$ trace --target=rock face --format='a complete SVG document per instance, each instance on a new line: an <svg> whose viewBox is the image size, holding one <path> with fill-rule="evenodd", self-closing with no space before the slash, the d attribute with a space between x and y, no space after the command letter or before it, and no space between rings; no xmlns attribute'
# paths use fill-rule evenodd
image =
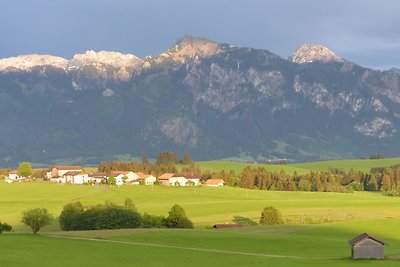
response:
<svg viewBox="0 0 400 267"><path fill-rule="evenodd" d="M304 63L309 63L317 61L324 62L336 61L337 62L343 62L344 60L329 49L321 45L311 44L305 44L299 48L295 51L291 58L292 62L301 64Z"/></svg>
<svg viewBox="0 0 400 267"><path fill-rule="evenodd" d="M383 72L364 68L343 59L324 47L308 44L295 52L291 60L284 59L266 50L235 47L201 38L185 37L164 53L156 57L147 57L143 60L136 57L115 52L88 52L74 56L72 60L42 55L32 55L0 60L0 123L4 126L0 132L0 165L13 166L24 160L50 163L55 159L79 159L76 164L96 164L101 160L112 160L119 155L140 156L146 154L153 158L162 150L173 150L181 153L188 151L195 160L217 159L241 155L260 161L273 158L285 158L297 161L366 156L382 152L387 156L398 156L400 152L400 72L394 69Z"/></svg>
<svg viewBox="0 0 400 267"><path fill-rule="evenodd" d="M61 57L46 55L30 54L32 55L24 55L15 57L0 59L0 71L4 72L5 71L28 71L32 70L32 68L36 67L51 66L56 68L60 68L66 70L68 66L68 60Z"/></svg>

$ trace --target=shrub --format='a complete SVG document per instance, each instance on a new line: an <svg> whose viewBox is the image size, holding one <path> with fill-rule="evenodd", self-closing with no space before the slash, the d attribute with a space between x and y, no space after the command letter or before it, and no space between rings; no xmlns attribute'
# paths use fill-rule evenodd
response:
<svg viewBox="0 0 400 267"><path fill-rule="evenodd" d="M6 223L1 223L0 221L0 234L2 234L4 232L8 232L12 231L12 229L11 225L10 225Z"/></svg>
<svg viewBox="0 0 400 267"><path fill-rule="evenodd" d="M61 230L69 231L72 230L77 230L80 228L79 223L80 217L84 211L82 204L80 202L76 202L74 203L70 203L65 205L61 213L59 218L59 222Z"/></svg>
<svg viewBox="0 0 400 267"><path fill-rule="evenodd" d="M265 208L264 209L261 213L260 222L260 224L266 225L270 225L283 224L283 221L281 213L278 210L271 206Z"/></svg>
<svg viewBox="0 0 400 267"><path fill-rule="evenodd" d="M142 227L147 228L160 228L165 227L165 222L166 218L163 216L149 215L151 214L145 213L144 213L142 221Z"/></svg>
<svg viewBox="0 0 400 267"><path fill-rule="evenodd" d="M109 200L104 205L100 205L84 210L82 206L79 202L65 205L60 217L60 225L62 230L89 230L112 229L135 228L140 227L142 223L142 217L138 212L132 209L133 202L128 205L129 207L119 206Z"/></svg>
<svg viewBox="0 0 400 267"><path fill-rule="evenodd" d="M193 224L186 216L184 209L178 205L175 204L171 209L168 216L165 220L165 225L169 228L193 228Z"/></svg>
<svg viewBox="0 0 400 267"><path fill-rule="evenodd" d="M43 208L37 208L29 210L23 212L22 222L26 225L30 227L31 227L33 234L35 234L43 227L51 223L53 217L52 215L48 213L47 209Z"/></svg>

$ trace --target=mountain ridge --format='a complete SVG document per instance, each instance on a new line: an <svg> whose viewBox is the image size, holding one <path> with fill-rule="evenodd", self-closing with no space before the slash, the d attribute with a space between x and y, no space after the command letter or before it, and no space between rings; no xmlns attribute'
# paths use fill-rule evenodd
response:
<svg viewBox="0 0 400 267"><path fill-rule="evenodd" d="M185 36L169 49L159 55L141 59L131 54L90 51L75 58L68 61L66 69L48 65L31 66L21 71L16 68L0 68L0 109L2 113L1 124L7 126L0 133L0 164L7 164L27 160L37 162L54 162L69 158L78 158L85 163L114 159L122 155L140 156L146 154L153 156L164 150L189 151L195 159L216 159L242 155L249 156L258 161L274 158L286 158L292 161L360 157L383 151L392 156L400 154L399 134L400 118L400 74L397 70L381 71L365 68L341 58L325 47L313 45L304 48L295 61L283 58L265 49L242 48L216 42L203 38ZM63 65L65 61L58 57L50 57L48 61ZM36 60L41 64L47 60L37 56ZM20 131L21 127L29 127L30 132Z"/></svg>

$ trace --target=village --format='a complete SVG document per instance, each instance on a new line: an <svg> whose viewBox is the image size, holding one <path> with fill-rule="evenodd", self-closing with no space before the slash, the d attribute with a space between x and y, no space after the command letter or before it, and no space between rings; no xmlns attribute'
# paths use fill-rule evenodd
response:
<svg viewBox="0 0 400 267"><path fill-rule="evenodd" d="M199 186L201 185L215 187L219 187L224 186L224 181L221 179L209 179L205 182L201 184L201 176L194 173L164 173L158 177L140 172L126 171L112 171L111 174L101 173L86 173L81 166L53 166L47 170L45 180L54 183L62 184L89 185L94 185L107 184L119 186L126 185L152 185L175 186ZM8 178L4 179L6 183L29 181L34 180L30 177L19 176L17 170L13 170L8 173Z"/></svg>

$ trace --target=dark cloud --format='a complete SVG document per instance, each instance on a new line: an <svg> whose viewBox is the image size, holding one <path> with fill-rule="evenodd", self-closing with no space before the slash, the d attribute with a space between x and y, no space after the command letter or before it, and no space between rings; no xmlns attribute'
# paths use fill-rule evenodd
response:
<svg viewBox="0 0 400 267"><path fill-rule="evenodd" d="M273 1L261 0L199 0L195 1L181 0L48 0L2 0L0 6L0 30L2 38L0 49L0 58L30 53L40 53L57 55L69 58L88 49L101 50L112 50L135 54L141 57L152 54L158 54L169 47L179 38L186 34L201 36L235 45L267 49L283 57L288 57L296 48L305 43L317 43L327 46L342 56L361 65L377 68L400 67L400 37L398 33L400 1L392 0L335 0L324 1L316 0L277 0Z"/></svg>

